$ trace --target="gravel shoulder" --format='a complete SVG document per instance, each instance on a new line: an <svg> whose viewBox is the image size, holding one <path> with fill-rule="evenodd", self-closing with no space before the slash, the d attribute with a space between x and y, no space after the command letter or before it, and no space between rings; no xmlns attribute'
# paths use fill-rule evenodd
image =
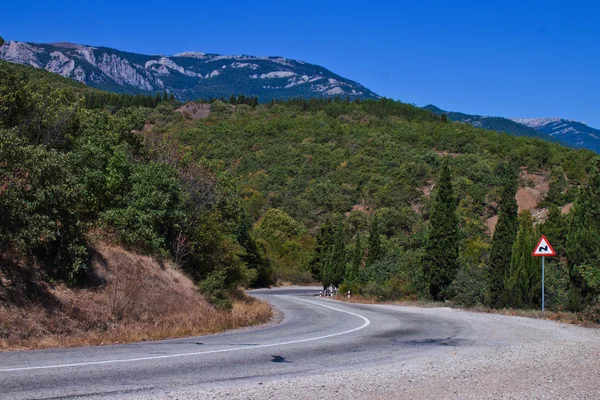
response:
<svg viewBox="0 0 600 400"><path fill-rule="evenodd" d="M600 399L600 331L549 321L490 314L484 314L445 308L417 308L382 305L377 307L399 309L403 312L456 320L471 328L462 332L459 340L440 345L435 352L427 352L426 356L406 359L392 357L381 364L355 365L322 374L303 375L235 384L231 382L204 390L182 390L144 398L209 399L229 398L234 399L412 399L511 399L534 398L557 399Z"/></svg>

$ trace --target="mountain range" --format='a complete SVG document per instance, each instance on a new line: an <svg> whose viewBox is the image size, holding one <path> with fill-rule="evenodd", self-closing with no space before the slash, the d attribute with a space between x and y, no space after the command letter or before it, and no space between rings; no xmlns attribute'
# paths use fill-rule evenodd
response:
<svg viewBox="0 0 600 400"><path fill-rule="evenodd" d="M170 56L138 54L105 47L97 47L64 42L47 44L7 41L0 46L0 59L49 71L99 89L118 93L141 94L170 93L181 101L226 97L236 94L258 97L262 102L274 99L324 97L336 96L365 99L379 99L378 95L357 82L342 77L323 67L297 60L274 56L262 57L243 55L232 56L194 52L184 52ZM600 131L580 122L558 118L516 119L475 115L443 110L433 105L422 107L438 115L445 114L449 120L467 123L477 127L520 136L535 137L576 148L587 148L600 153Z"/></svg>
<svg viewBox="0 0 600 400"><path fill-rule="evenodd" d="M600 153L600 130L588 126L580 122L558 118L534 118L524 119L516 118L512 119L500 117L493 117L468 114L443 110L433 105L428 105L423 108L439 115L445 114L449 120L467 123L477 127L520 136L536 137L545 140L558 142L564 145L575 148L586 148L594 151Z"/></svg>
<svg viewBox="0 0 600 400"><path fill-rule="evenodd" d="M587 148L600 153L600 130L591 127L583 123L576 121L557 118L531 118L529 119L512 119L514 121L536 130L559 140L570 144L574 147L581 148Z"/></svg>
<svg viewBox="0 0 600 400"><path fill-rule="evenodd" d="M12 62L42 68L99 89L120 93L143 94L153 94L166 91L180 100L189 100L228 97L233 94L259 97L260 101L293 97L325 97L336 96L366 99L378 99L377 95L358 83L335 74L323 67L296 60L279 57L232 56L194 52L185 52L170 56L137 54L104 47L98 47L69 43L42 44L13 41L7 41L0 48L0 58Z"/></svg>

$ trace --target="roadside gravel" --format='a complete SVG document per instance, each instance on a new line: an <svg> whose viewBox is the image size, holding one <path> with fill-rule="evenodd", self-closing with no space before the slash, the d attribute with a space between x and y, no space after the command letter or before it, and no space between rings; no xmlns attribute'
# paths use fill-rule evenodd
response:
<svg viewBox="0 0 600 400"><path fill-rule="evenodd" d="M400 309L404 312L457 319L469 327L459 338L437 346L436 351L408 359L391 356L385 363L344 366L315 375L293 374L259 381L224 382L221 387L215 384L205 387L183 388L165 393L156 393L142 398L195 399L440 399L600 399L600 330L593 328L586 328L549 321L499 315L477 313L445 308L421 308L390 306L378 306Z"/></svg>

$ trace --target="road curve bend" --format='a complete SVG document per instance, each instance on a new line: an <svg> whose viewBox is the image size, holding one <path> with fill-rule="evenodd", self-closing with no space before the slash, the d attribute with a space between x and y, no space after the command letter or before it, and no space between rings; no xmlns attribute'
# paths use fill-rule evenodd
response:
<svg viewBox="0 0 600 400"><path fill-rule="evenodd" d="M222 398L459 398L543 397L550 398L600 398L600 335L598 331L546 321L467 312L445 308L422 308L342 303L314 296L319 288L283 288L253 291L253 295L268 300L284 315L280 324L246 329L216 335L112 346L0 353L0 398L15 399L96 398L170 398L185 399Z"/></svg>

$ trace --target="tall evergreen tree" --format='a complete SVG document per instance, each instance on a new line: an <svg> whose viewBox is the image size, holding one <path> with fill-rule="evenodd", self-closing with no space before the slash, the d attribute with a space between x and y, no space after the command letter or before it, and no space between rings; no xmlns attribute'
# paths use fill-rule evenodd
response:
<svg viewBox="0 0 600 400"><path fill-rule="evenodd" d="M566 243L566 251L568 260L569 272L573 289L573 300L571 305L574 310L580 308L588 301L587 297L589 291L585 280L578 271L578 267L587 266L593 270L594 269L600 277L600 161L599 159L595 170L590 177L588 184L580 193L572 209ZM580 302L579 298L585 301Z"/></svg>
<svg viewBox="0 0 600 400"><path fill-rule="evenodd" d="M541 266L540 259L531 255L532 251L536 244L538 239L533 226L533 221L530 212L525 209L518 218L519 224L518 232L512 248L510 270L505 279L505 295L504 304L514 308L527 308L534 307L540 304L541 294Z"/></svg>
<svg viewBox="0 0 600 400"><path fill-rule="evenodd" d="M567 197L566 192L568 188L568 183L563 169L559 166L552 168L550 177L549 188L548 193L546 197L545 202L553 204L560 206L564 205L567 201Z"/></svg>
<svg viewBox="0 0 600 400"><path fill-rule="evenodd" d="M451 174L447 159L444 159L437 183L438 187L433 197L430 216L430 225L423 263L423 271L429 287L430 294L434 300L443 300L446 296L446 291L458 272L458 262L460 238L458 229L457 200L454 194L451 181Z"/></svg>
<svg viewBox="0 0 600 400"><path fill-rule="evenodd" d="M360 268L363 258L363 250L361 242L361 237L360 233L357 233L357 236L354 250L351 262L347 266L345 276L345 280L349 282L355 281L359 278Z"/></svg>
<svg viewBox="0 0 600 400"><path fill-rule="evenodd" d="M499 205L498 220L491 244L487 269L487 276L490 294L490 306L494 308L503 307L504 291L504 280L510 270L510 264L512 256L512 248L517 234L518 226L518 208L515 196L517 191L517 171L514 166L506 165L504 169L503 185Z"/></svg>
<svg viewBox="0 0 600 400"><path fill-rule="evenodd" d="M365 268L366 270L371 272L372 267L374 263L380 259L381 255L380 232L378 219L377 215L375 215L370 226L368 246L368 251Z"/></svg>
<svg viewBox="0 0 600 400"><path fill-rule="evenodd" d="M333 248L332 248L329 268L330 270L330 282L333 286L338 287L343 282L346 264L345 241L345 236L343 224L339 223L335 231Z"/></svg>
<svg viewBox="0 0 600 400"><path fill-rule="evenodd" d="M252 225L250 217L244 213L237 235L237 242L244 248L245 252L240 255L240 259L245 262L248 267L256 270L256 279L252 286L256 287L268 287L274 283L274 274L270 262L261 253L255 241L250 232Z"/></svg>
<svg viewBox="0 0 600 400"><path fill-rule="evenodd" d="M549 241L556 252L558 257L565 257L565 247L567 231L568 226L566 217L562 215L561 209L553 203L549 208L548 218L540 227L540 231Z"/></svg>
<svg viewBox="0 0 600 400"><path fill-rule="evenodd" d="M320 226L316 239L316 247L309 263L309 265L313 278L324 283L325 288L326 273L325 269L329 262L334 242L334 232L333 225L329 219L325 223Z"/></svg>

